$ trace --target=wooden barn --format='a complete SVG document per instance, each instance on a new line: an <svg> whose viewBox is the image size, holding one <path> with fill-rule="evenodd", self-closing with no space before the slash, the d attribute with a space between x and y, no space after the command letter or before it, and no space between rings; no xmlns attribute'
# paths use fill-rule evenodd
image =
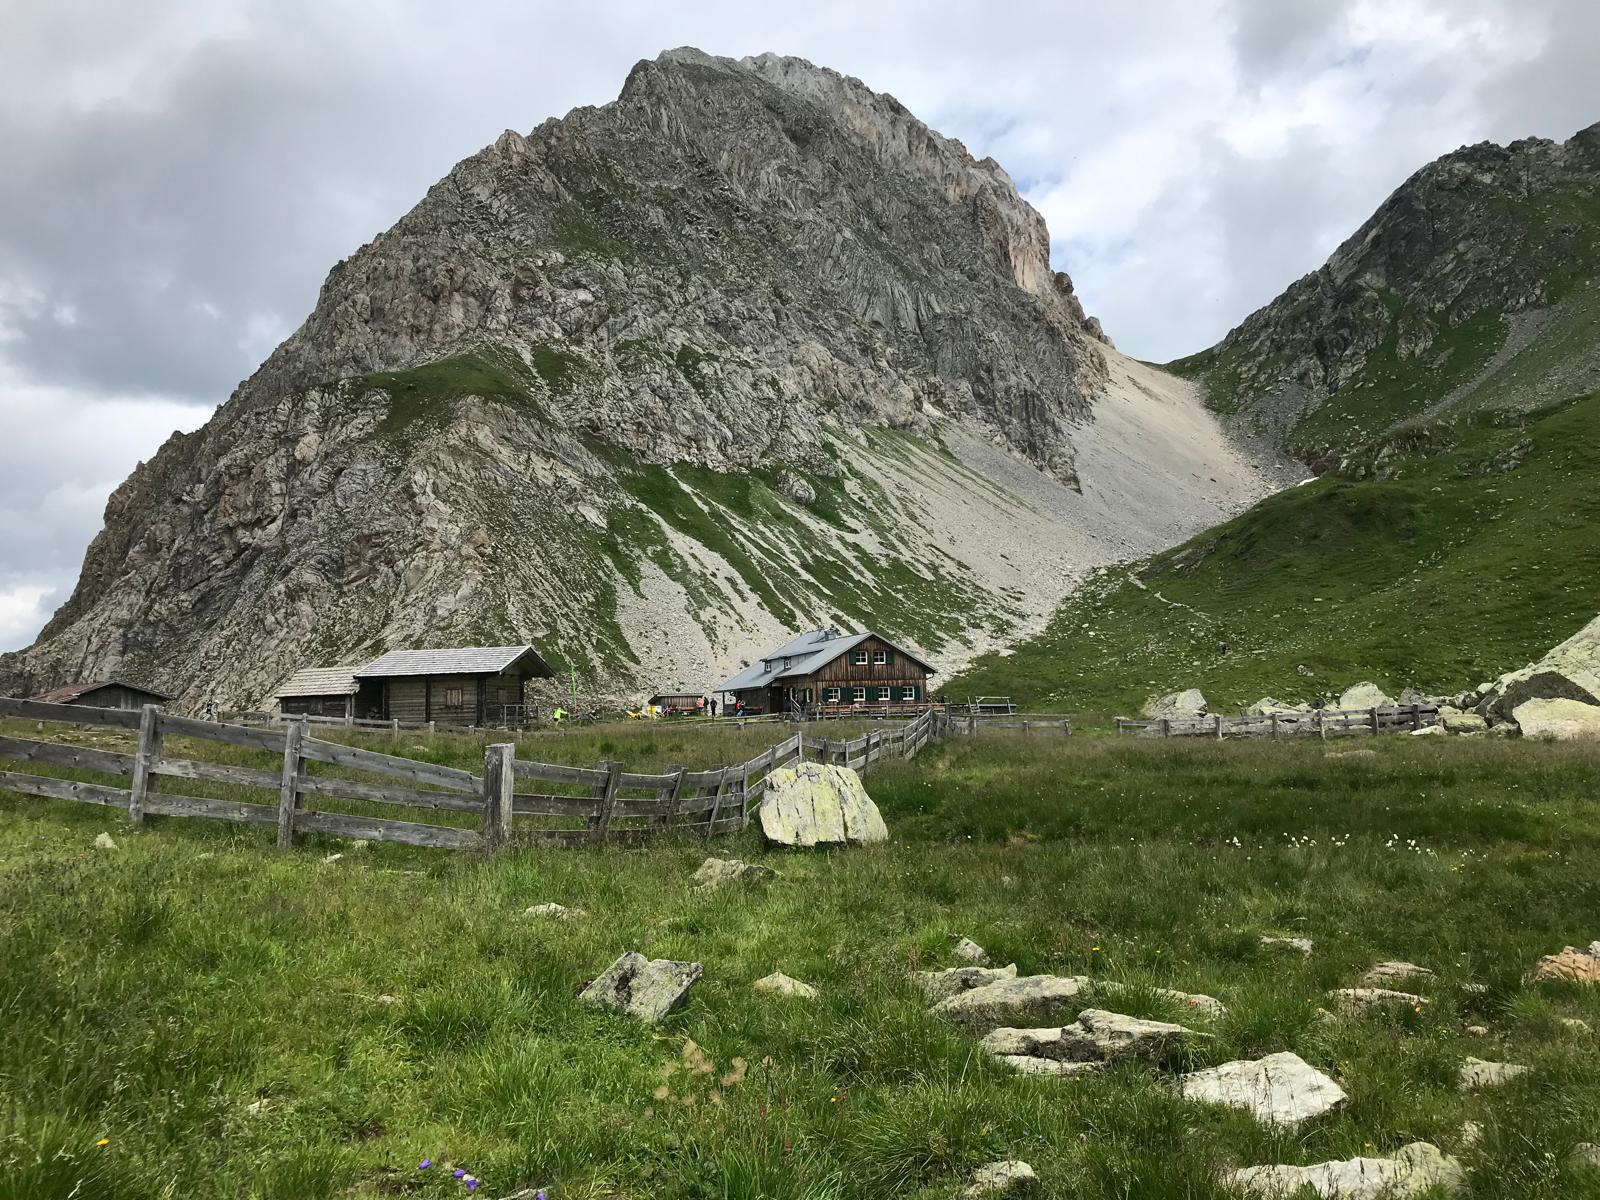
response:
<svg viewBox="0 0 1600 1200"><path fill-rule="evenodd" d="M307 715L347 719L378 717L382 704L382 687L376 680L364 685L354 678L358 666L308 668L298 671L280 687L276 694L279 711L287 715Z"/></svg>
<svg viewBox="0 0 1600 1200"><path fill-rule="evenodd" d="M31 697L35 701L59 704L69 704L98 708L139 709L147 704L162 705L174 697L151 688L113 679L106 681L66 685Z"/></svg>
<svg viewBox="0 0 1600 1200"><path fill-rule="evenodd" d="M725 697L723 712L734 713L740 700L748 714L800 711L828 714L861 710L894 711L920 707L928 702L927 682L934 669L914 654L872 631L846 635L831 628L809 631L746 668L717 687Z"/></svg>
<svg viewBox="0 0 1600 1200"><path fill-rule="evenodd" d="M435 722L455 725L520 724L527 718L524 690L529 679L552 677L551 670L532 645L393 651L353 671L353 679L359 688L358 697L372 687L380 718L411 723Z"/></svg>

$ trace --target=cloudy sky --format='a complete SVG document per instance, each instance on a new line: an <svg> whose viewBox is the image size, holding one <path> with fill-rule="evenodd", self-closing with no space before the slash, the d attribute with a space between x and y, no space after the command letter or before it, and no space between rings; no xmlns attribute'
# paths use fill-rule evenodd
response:
<svg viewBox="0 0 1600 1200"><path fill-rule="evenodd" d="M892 93L931 125L1001 162L1049 222L1057 260L1123 350L1159 361L1201 349L1327 255L1415 167L1467 141L1564 136L1600 118L1600 5L1591 0L1145 0L1124 6L1062 0L975 4L967 0L819 0L779 6L744 0L561 0L398 0L385 4L321 0L5 0L0 77L0 650L25 644L68 593L109 491L175 429L193 429L309 310L328 267L393 222L454 163L510 127L524 131L575 106L612 100L633 62L682 43L733 56L770 50L809 57Z"/></svg>

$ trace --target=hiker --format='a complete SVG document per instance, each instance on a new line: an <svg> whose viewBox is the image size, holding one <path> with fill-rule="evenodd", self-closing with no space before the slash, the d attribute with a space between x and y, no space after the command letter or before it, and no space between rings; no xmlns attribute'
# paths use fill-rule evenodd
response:
<svg viewBox="0 0 1600 1200"><path fill-rule="evenodd" d="M714 697L709 698L709 711L712 718L716 718L718 710L718 700Z"/></svg>
<svg viewBox="0 0 1600 1200"><path fill-rule="evenodd" d="M564 708L557 706L552 713L552 720L558 725L568 714Z"/></svg>

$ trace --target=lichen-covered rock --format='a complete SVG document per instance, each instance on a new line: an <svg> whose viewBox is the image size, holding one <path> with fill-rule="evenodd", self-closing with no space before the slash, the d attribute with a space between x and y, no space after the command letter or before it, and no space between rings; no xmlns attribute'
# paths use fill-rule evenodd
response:
<svg viewBox="0 0 1600 1200"><path fill-rule="evenodd" d="M524 910L524 917L543 918L561 921L571 921L581 919L588 915L582 908L565 906L555 902L548 902L531 906Z"/></svg>
<svg viewBox="0 0 1600 1200"><path fill-rule="evenodd" d="M1561 740L1584 739L1600 739L1600 705L1565 698L1528 700L1514 709L1513 718L1524 737Z"/></svg>
<svg viewBox="0 0 1600 1200"><path fill-rule="evenodd" d="M764 836L770 843L791 847L809 847L819 845L869 844L888 840L888 832L875 804L871 801L857 773L849 768L815 763L802 763L770 772L759 808L759 818Z"/></svg>
<svg viewBox="0 0 1600 1200"><path fill-rule="evenodd" d="M1351 1013L1365 1012L1388 1007L1408 1007L1419 1009L1427 1006L1429 1000L1417 994L1377 987L1358 987L1337 989L1329 993L1329 998L1339 1010Z"/></svg>
<svg viewBox="0 0 1600 1200"><path fill-rule="evenodd" d="M980 987L958 993L935 1003L931 1012L967 1029L984 1031L1002 1026L1039 1026L1063 1023L1074 1019L1088 1006L1086 993L1092 984L1086 976L1035 975L1001 979Z"/></svg>
<svg viewBox="0 0 1600 1200"><path fill-rule="evenodd" d="M999 1058L1026 1057L1071 1062L1115 1062L1134 1060L1156 1063L1169 1059L1190 1040L1204 1036L1179 1024L1147 1020L1096 1009L1082 1011L1075 1022L1067 1026L1038 1028L996 1028L985 1035L981 1044L986 1053Z"/></svg>
<svg viewBox="0 0 1600 1200"><path fill-rule="evenodd" d="M776 873L772 868L735 859L724 859L709 857L698 868L692 878L698 890L713 889L729 883L765 883L776 877Z"/></svg>
<svg viewBox="0 0 1600 1200"><path fill-rule="evenodd" d="M817 999L819 994L815 987L780 972L773 973L756 981L753 985L753 989L757 994L811 1000Z"/></svg>
<svg viewBox="0 0 1600 1200"><path fill-rule="evenodd" d="M1600 939L1585 948L1566 947L1559 953L1541 958L1529 977L1533 981L1564 981L1591 984L1600 983Z"/></svg>
<svg viewBox="0 0 1600 1200"><path fill-rule="evenodd" d="M1359 1158L1300 1166L1278 1165L1255 1166L1232 1172L1228 1178L1232 1186L1252 1196L1290 1198L1307 1189L1325 1200L1393 1200L1426 1194L1450 1194L1466 1188L1467 1176L1459 1161L1430 1144L1418 1142L1404 1146L1391 1158Z"/></svg>
<svg viewBox="0 0 1600 1200"><path fill-rule="evenodd" d="M969 964L977 966L986 966L989 961L989 956L983 948L968 937L961 937L957 942L952 950L952 957Z"/></svg>
<svg viewBox="0 0 1600 1200"><path fill-rule="evenodd" d="M1354 685L1343 692L1339 698L1336 707L1342 710L1354 710L1392 707L1395 702L1376 684L1369 682L1362 682Z"/></svg>
<svg viewBox="0 0 1600 1200"><path fill-rule="evenodd" d="M1528 1068L1520 1064L1488 1061L1468 1056L1460 1071L1460 1086L1463 1091L1474 1091L1503 1084L1527 1072Z"/></svg>
<svg viewBox="0 0 1600 1200"><path fill-rule="evenodd" d="M1293 936L1261 935L1259 941L1264 948L1273 949L1286 949L1295 951L1303 955L1311 955L1314 944L1311 938Z"/></svg>
<svg viewBox="0 0 1600 1200"><path fill-rule="evenodd" d="M1017 978L1017 966L1009 963L1006 967L997 968L966 966L916 972L913 977L931 1003L1002 980Z"/></svg>
<svg viewBox="0 0 1600 1200"><path fill-rule="evenodd" d="M579 993L579 1003L613 1010L646 1023L659 1022L681 1004L690 990L704 973L701 963L665 959L649 960L637 952L626 952Z"/></svg>
<svg viewBox="0 0 1600 1200"><path fill-rule="evenodd" d="M1198 718L1208 714L1208 703L1201 690L1192 688L1184 691L1168 694L1150 702L1145 706L1144 714L1147 718L1177 720Z"/></svg>
<svg viewBox="0 0 1600 1200"><path fill-rule="evenodd" d="M1447 734L1463 735L1481 733L1487 730L1488 722L1484 716L1474 712L1448 712L1441 716L1440 724Z"/></svg>
<svg viewBox="0 0 1600 1200"><path fill-rule="evenodd" d="M1431 980L1435 978L1435 974L1432 970L1413 963L1402 961L1386 961L1377 963L1361 976L1360 983L1367 987L1383 987L1391 983L1400 982L1414 979Z"/></svg>
<svg viewBox="0 0 1600 1200"><path fill-rule="evenodd" d="M1180 1093L1188 1099L1246 1109L1264 1124L1293 1125L1320 1115L1344 1104L1348 1097L1334 1080L1291 1052L1279 1052L1258 1060L1240 1060L1185 1075L1180 1079Z"/></svg>
<svg viewBox="0 0 1600 1200"><path fill-rule="evenodd" d="M999 1197L1019 1195L1032 1189L1037 1184L1037 1176L1029 1164L1019 1160L1006 1160L988 1163L976 1169L961 1194L962 1200L979 1200L984 1197Z"/></svg>

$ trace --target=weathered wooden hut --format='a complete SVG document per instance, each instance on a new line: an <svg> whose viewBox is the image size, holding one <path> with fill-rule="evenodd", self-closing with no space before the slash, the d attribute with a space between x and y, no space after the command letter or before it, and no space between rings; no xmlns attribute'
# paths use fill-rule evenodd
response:
<svg viewBox="0 0 1600 1200"><path fill-rule="evenodd" d="M834 628L806 632L717 686L726 698L722 711L731 713L741 700L747 713L776 713L796 710L826 714L868 709L893 711L917 707L927 703L927 680L935 670L918 656L872 631L844 635Z"/></svg>
<svg viewBox="0 0 1600 1200"><path fill-rule="evenodd" d="M131 709L137 709L149 704L162 705L174 697L152 688L113 679L104 681L64 685L34 696L30 699L47 703L80 705L85 707Z"/></svg>
<svg viewBox="0 0 1600 1200"><path fill-rule="evenodd" d="M354 677L358 666L304 668L298 671L278 689L276 695L279 711L287 715L307 715L348 719L356 717L377 717L381 711L382 687L376 680L364 685Z"/></svg>
<svg viewBox="0 0 1600 1200"><path fill-rule="evenodd" d="M359 687L375 686L380 696L379 716L385 719L422 723L431 721L454 725L519 724L527 717L524 692L527 680L552 677L552 671L532 645L393 651L353 671L353 677Z"/></svg>
<svg viewBox="0 0 1600 1200"><path fill-rule="evenodd" d="M646 702L650 705L662 709L665 716L699 712L705 697L699 693L678 692L680 693L656 693Z"/></svg>

